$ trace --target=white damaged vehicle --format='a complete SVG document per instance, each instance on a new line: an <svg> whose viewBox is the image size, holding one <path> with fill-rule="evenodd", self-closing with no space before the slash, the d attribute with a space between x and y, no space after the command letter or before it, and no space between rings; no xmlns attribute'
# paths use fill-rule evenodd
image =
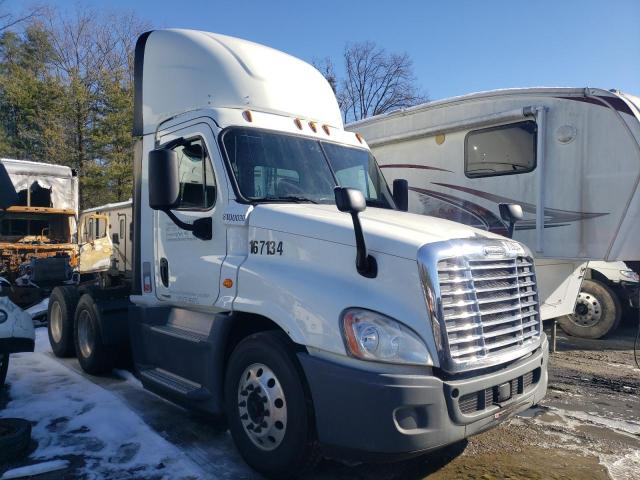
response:
<svg viewBox="0 0 640 480"><path fill-rule="evenodd" d="M32 318L8 299L8 294L12 285L6 280L0 277L0 385L3 385L7 374L10 354L20 352L33 352L35 343L35 333ZM16 192L4 166L0 165L0 213L15 202Z"/></svg>

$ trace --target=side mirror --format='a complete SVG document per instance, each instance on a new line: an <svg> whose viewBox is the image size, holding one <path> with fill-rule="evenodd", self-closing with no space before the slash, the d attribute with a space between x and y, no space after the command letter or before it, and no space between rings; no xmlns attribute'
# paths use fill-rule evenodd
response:
<svg viewBox="0 0 640 480"><path fill-rule="evenodd" d="M363 276L369 278L375 278L377 275L377 263L375 258L367 253L364 237L358 214L366 209L366 201L364 195L360 190L343 187L335 187L334 190L336 205L339 211L350 213L354 226L357 253L356 258L356 270Z"/></svg>
<svg viewBox="0 0 640 480"><path fill-rule="evenodd" d="M409 190L408 181L404 179L395 179L393 182L393 195L394 201L399 211L408 211L408 196Z"/></svg>
<svg viewBox="0 0 640 480"><path fill-rule="evenodd" d="M117 245L121 244L120 243L119 238L119 234L117 233L113 233L112 236L112 244Z"/></svg>
<svg viewBox="0 0 640 480"><path fill-rule="evenodd" d="M180 190L179 177L179 165L177 155L175 151L167 149L156 149L149 152L149 204L151 208L155 210L166 211L175 208L179 203L179 194Z"/></svg>
<svg viewBox="0 0 640 480"><path fill-rule="evenodd" d="M523 211L521 205L515 204L499 203L499 209L502 220L508 223L508 227L509 237L513 238L514 229L516 222L521 220L523 217Z"/></svg>
<svg viewBox="0 0 640 480"><path fill-rule="evenodd" d="M357 213L364 211L366 208L366 201L363 193L359 190L351 188L337 187L334 190L336 205L340 212Z"/></svg>
<svg viewBox="0 0 640 480"><path fill-rule="evenodd" d="M0 209L5 209L13 205L17 202L17 194L13 184L3 164L0 163Z"/></svg>
<svg viewBox="0 0 640 480"><path fill-rule="evenodd" d="M171 210L178 206L180 197L179 164L176 152L166 148L149 151L149 202L150 208L164 212L179 228L193 232L194 237L204 240L211 240L213 226L211 217L196 219L193 224L186 223L178 218Z"/></svg>

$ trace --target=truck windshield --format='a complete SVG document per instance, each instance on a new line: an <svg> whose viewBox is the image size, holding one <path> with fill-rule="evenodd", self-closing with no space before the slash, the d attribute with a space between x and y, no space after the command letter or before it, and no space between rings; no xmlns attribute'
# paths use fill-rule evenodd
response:
<svg viewBox="0 0 640 480"><path fill-rule="evenodd" d="M382 208L393 208L393 201L388 187L372 155L366 150L290 135L243 128L225 131L222 142L232 171L241 195L246 200L254 202L304 202L330 204L335 202L333 188L337 185L356 188L362 191L367 201L367 205Z"/></svg>

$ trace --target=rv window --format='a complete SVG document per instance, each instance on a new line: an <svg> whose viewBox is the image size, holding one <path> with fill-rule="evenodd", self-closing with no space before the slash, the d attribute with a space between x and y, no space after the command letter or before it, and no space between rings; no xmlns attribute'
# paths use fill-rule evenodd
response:
<svg viewBox="0 0 640 480"><path fill-rule="evenodd" d="M537 124L533 121L525 121L512 124L471 131L465 138L465 175L472 178L525 173L535 169L536 161Z"/></svg>
<svg viewBox="0 0 640 480"><path fill-rule="evenodd" d="M182 144L173 149L177 153L179 165L180 191L180 199L177 209L188 210L205 210L214 206L216 194L216 185L210 159L202 138L198 138L191 140L187 145Z"/></svg>
<svg viewBox="0 0 640 480"><path fill-rule="evenodd" d="M120 220L119 230L119 234L120 238L125 238L125 220L126 219L122 218Z"/></svg>

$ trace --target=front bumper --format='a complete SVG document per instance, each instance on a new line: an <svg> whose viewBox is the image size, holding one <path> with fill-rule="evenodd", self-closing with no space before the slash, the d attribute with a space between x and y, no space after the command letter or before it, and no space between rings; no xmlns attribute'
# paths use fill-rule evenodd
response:
<svg viewBox="0 0 640 480"><path fill-rule="evenodd" d="M528 356L496 371L456 380L443 380L435 376L391 373L373 373L341 365L306 354L298 354L310 388L314 407L318 438L323 445L363 457L367 454L402 457L421 453L451 444L494 426L503 420L538 403L545 396L547 384L548 341L543 333L542 346Z"/></svg>

